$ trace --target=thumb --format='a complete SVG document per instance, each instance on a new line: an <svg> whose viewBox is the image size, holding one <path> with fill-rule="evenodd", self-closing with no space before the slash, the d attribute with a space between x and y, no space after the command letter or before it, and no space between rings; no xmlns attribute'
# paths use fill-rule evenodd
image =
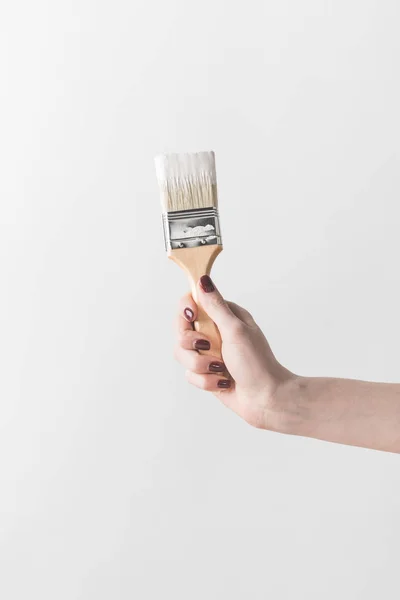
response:
<svg viewBox="0 0 400 600"><path fill-rule="evenodd" d="M232 323L236 321L236 317L223 297L220 293L211 279L208 275L203 275L198 282L198 300L205 311L216 324L222 335L227 328L231 327Z"/></svg>

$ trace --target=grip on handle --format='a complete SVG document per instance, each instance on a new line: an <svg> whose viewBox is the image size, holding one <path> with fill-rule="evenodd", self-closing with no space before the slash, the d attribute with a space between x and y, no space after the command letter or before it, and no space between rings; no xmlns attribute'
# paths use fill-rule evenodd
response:
<svg viewBox="0 0 400 600"><path fill-rule="evenodd" d="M195 330L205 335L210 340L211 348L209 351L202 351L201 354L212 355L221 358L221 338L217 326L210 318L198 302L197 287L197 283L202 275L209 275L213 264L217 256L222 250L222 246L216 245L191 248L176 249L170 250L169 257L181 267L187 274L191 283L192 295L198 306L198 317L195 323Z"/></svg>

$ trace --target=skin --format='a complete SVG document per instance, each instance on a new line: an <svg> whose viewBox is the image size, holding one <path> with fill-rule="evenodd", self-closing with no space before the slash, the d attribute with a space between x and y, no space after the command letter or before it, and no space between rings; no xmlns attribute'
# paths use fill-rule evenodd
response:
<svg viewBox="0 0 400 600"><path fill-rule="evenodd" d="M338 443L400 453L400 385L327 378L311 378L299 376L291 372L277 361L263 333L247 310L233 303L226 301L214 286L214 290L206 293L199 281L198 288L198 299L204 309L217 325L221 334L223 363L217 356L200 354L195 345L198 340L207 341L207 337L193 330L193 326L197 313L197 306L191 295L184 296L180 302L177 321L177 342L175 352L176 359L185 367L188 381L195 386L212 393L224 404L253 427L289 434L305 436ZM210 364L212 368L220 368L221 372L210 372ZM219 388L223 380L229 388Z"/></svg>

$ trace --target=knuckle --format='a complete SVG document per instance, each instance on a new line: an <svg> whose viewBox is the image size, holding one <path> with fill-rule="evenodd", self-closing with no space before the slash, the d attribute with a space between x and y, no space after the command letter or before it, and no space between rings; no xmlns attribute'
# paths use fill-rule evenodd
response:
<svg viewBox="0 0 400 600"><path fill-rule="evenodd" d="M187 346L189 335L191 332L187 331L180 333L178 337L178 343L179 347L184 348Z"/></svg>
<svg viewBox="0 0 400 600"><path fill-rule="evenodd" d="M195 353L191 353L190 356L190 363L189 367L192 372L196 373L200 373L201 371L201 364L200 366L201 361L201 357Z"/></svg>
<svg viewBox="0 0 400 600"><path fill-rule="evenodd" d="M246 311L246 322L249 329L256 330L258 329L258 326L252 314Z"/></svg>
<svg viewBox="0 0 400 600"><path fill-rule="evenodd" d="M254 323L255 323L254 319L251 313L245 309L243 309L244 311L244 315L247 319L248 322L253 324Z"/></svg>
<svg viewBox="0 0 400 600"><path fill-rule="evenodd" d="M227 303L229 307L235 315L236 315L243 310L242 309L237 303L231 301L227 301Z"/></svg>
<svg viewBox="0 0 400 600"><path fill-rule="evenodd" d="M200 386L202 390L208 391L210 388L209 383L206 377L204 376L203 376L199 378Z"/></svg>

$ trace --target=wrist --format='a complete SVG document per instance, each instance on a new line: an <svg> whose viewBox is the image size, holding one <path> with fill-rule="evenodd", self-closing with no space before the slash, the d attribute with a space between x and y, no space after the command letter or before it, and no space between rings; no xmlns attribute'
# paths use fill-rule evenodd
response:
<svg viewBox="0 0 400 600"><path fill-rule="evenodd" d="M269 407L266 429L293 435L311 435L312 421L310 417L310 412L307 389L308 389L309 379L287 372L286 376L278 383L275 392L270 398L268 403Z"/></svg>

